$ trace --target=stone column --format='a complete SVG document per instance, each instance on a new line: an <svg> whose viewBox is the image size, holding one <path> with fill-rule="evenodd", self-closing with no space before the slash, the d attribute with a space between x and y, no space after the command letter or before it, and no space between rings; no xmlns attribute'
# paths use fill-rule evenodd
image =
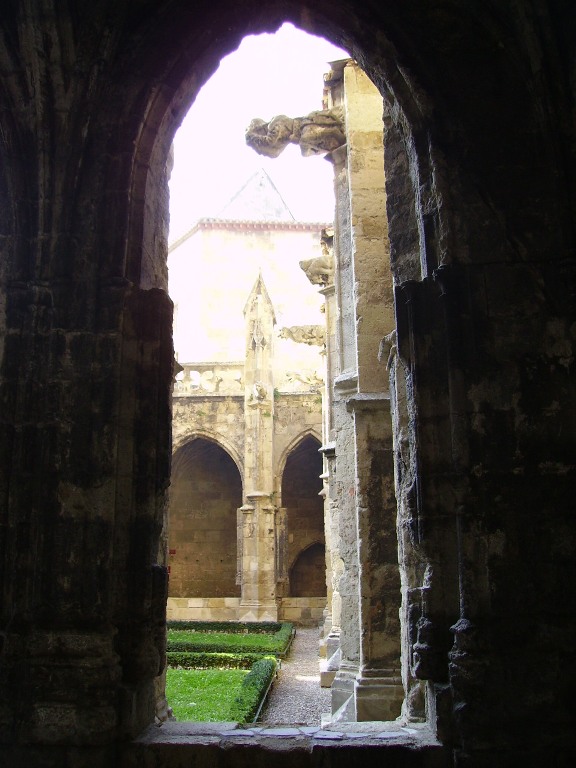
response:
<svg viewBox="0 0 576 768"><path fill-rule="evenodd" d="M334 719L389 720L399 716L404 695L401 673L401 647L399 615L401 596L398 560L392 431L387 371L378 361L381 340L393 331L395 324L387 224L383 153L382 102L376 88L352 61L331 76L333 96L344 106L347 146L332 152L336 183L336 218L335 227L336 293L339 312L337 327L339 372L334 381L335 448L337 468L336 491L340 508L340 552L344 566L340 586L342 599L341 636L341 664L332 686L332 710Z"/></svg>
<svg viewBox="0 0 576 768"><path fill-rule="evenodd" d="M357 334L357 354L358 394L347 399L347 408L353 414L356 464L356 507L358 534L360 629L360 668L356 681L356 715L358 720L391 720L399 716L404 696L401 674L401 644L399 619L401 596L396 525L397 509L394 487L394 460L388 377L385 366L378 363L379 342L395 327L384 177L382 104L380 95L366 76L354 63L344 68L348 149L348 169L354 289L355 323Z"/></svg>
<svg viewBox="0 0 576 768"><path fill-rule="evenodd" d="M242 534L242 571L243 577L242 582L241 621L276 621L278 617L276 594L275 555L275 508L270 502L269 494L255 492L247 495L247 503L240 509L243 519Z"/></svg>
<svg viewBox="0 0 576 768"><path fill-rule="evenodd" d="M276 523L275 527L276 533L276 574L277 596L281 598L287 594L289 581L287 557L287 507L281 507L276 509Z"/></svg>
<svg viewBox="0 0 576 768"><path fill-rule="evenodd" d="M244 478L245 502L239 511L242 516L241 530L241 594L242 620L277 620L276 571L276 509L274 505L273 446L273 417L274 413L272 349L275 320L273 308L261 275L256 281L245 307L246 345L244 414L245 418L245 474Z"/></svg>
<svg viewBox="0 0 576 768"><path fill-rule="evenodd" d="M327 605L323 630L323 635L320 645L320 674L322 687L330 687L340 664L340 631L341 611L340 578L342 574L343 564L340 553L339 538L339 510L334 487L335 463L335 448L334 443L325 443L322 447L326 469L324 480L324 521L326 548L327 588Z"/></svg>
<svg viewBox="0 0 576 768"><path fill-rule="evenodd" d="M358 539L359 579L360 667L355 684L356 716L359 721L395 719L400 713L404 696L401 674L401 646L400 623L401 594L396 527L397 509L394 487L394 461L390 399L386 394L357 394L348 398L347 407L353 413L357 479L356 498Z"/></svg>
<svg viewBox="0 0 576 768"><path fill-rule="evenodd" d="M325 230L322 235L324 241L327 245L332 265L332 280L318 292L324 297L326 356L325 388L323 402L323 445L321 449L324 459L324 522L326 549L327 589L327 605L320 649L321 665L320 672L322 687L330 687L333 681L340 662L340 624L341 610L340 581L343 565L339 550L339 507L334 483L335 475L335 434L332 383L339 370L339 360L336 333L336 328L338 313L334 280L333 231Z"/></svg>
<svg viewBox="0 0 576 768"><path fill-rule="evenodd" d="M340 572L338 584L338 592L340 599L340 663L332 685L332 714L335 719L350 721L356 720L355 696L355 681L360 668L360 658L358 558L358 535L355 500L356 490L356 471L353 447L355 442L353 421L346 409L346 399L356 393L356 376L342 375L334 381L335 465L336 470L333 481L334 497L337 501L336 517L338 522L337 532L338 554L340 561Z"/></svg>

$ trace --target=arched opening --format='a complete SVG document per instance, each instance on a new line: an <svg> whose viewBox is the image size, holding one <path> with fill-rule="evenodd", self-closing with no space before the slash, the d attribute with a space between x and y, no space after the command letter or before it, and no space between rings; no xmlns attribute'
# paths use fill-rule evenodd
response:
<svg viewBox="0 0 576 768"><path fill-rule="evenodd" d="M319 442L313 436L306 436L288 455L282 476L281 493L286 519L286 561L291 564L289 574L289 597L316 597L326 594L326 558L318 559L319 547L324 551L324 508L321 494L323 465ZM308 591L302 579L307 568L312 581ZM319 590L318 584L324 584L324 590ZM298 560L300 564L295 572L294 569Z"/></svg>
<svg viewBox="0 0 576 768"><path fill-rule="evenodd" d="M317 542L307 547L297 555L296 559L289 571L289 593L291 597L301 598L326 596L326 573L325 544Z"/></svg>
<svg viewBox="0 0 576 768"><path fill-rule="evenodd" d="M326 78L322 116L338 121L341 144L327 148L320 144L323 154L331 154L337 201L333 235L326 235L324 258L334 264L319 276L306 272L309 282L321 284L326 322L323 336L331 380L323 442L333 442L342 469L336 490L334 462L329 461L325 474L318 443L306 437L287 459L281 482L282 507L276 517L272 475L276 445L276 427L286 433L287 424L280 424L282 390L271 375L274 308L260 271L244 310L247 326L240 343L246 345L246 364L243 372L245 436L244 463L245 499L238 518L240 602L239 619L276 618L281 597L309 600L325 593L326 580L315 543L324 540L325 498L320 475L331 478L330 527L343 530L329 556L330 605L313 605L315 621L326 615L324 632L340 631L345 671L336 681L333 714L339 719L392 719L399 715L402 698L400 633L395 619L401 603L396 542L391 418L387 402L387 375L377 368L378 343L393 330L391 277L388 262L382 127L382 102L376 90L354 62L343 59ZM216 286L225 292L215 303L225 313L235 290L225 263L225 244L207 249L208 259L217 265ZM223 370L211 370L203 388L219 396L227 392ZM178 397L185 395L189 367L202 379L202 365L179 361L184 366L183 381L178 383ZM312 618L311 606L289 606L299 617ZM204 240L224 221L202 224ZM367 691L369 678L370 694L362 705L356 703L356 690ZM366 269L366 261L378 260L373 274ZM180 253L180 263L189 266L193 260ZM287 563L297 564L289 579L286 569ZM305 156L309 148L301 137L300 148ZM179 287L195 281L177 279ZM296 423L295 408L287 417ZM362 685L355 685L351 668ZM357 491L342 493L344 486ZM200 389L190 385L190 395ZM241 250L233 248L236 261ZM177 248L189 238L180 238ZM197 310L200 301L190 303Z"/></svg>
<svg viewBox="0 0 576 768"><path fill-rule="evenodd" d="M227 452L216 443L203 438L197 438L178 449L173 458L169 513L169 533L168 540L170 576L169 583L169 596L194 598L235 597L239 595L239 587L236 582L237 563L236 548L236 524L237 510L242 502L242 483L237 467Z"/></svg>
<svg viewBox="0 0 576 768"><path fill-rule="evenodd" d="M456 163L449 167L438 148L443 145L456 161L462 126L451 121L447 104L458 103L464 77L444 78L444 73L457 71L453 54L438 57L437 69L428 69L419 43L432 36L416 34L414 43L405 19L381 20L382 43L376 44L370 31L358 20L363 35L350 49L372 74L386 100L386 143L391 241L391 259L397 283L396 302L399 366L395 372L401 415L397 422L396 454L400 480L401 570L404 597L405 647L412 655L405 659L404 674L428 681L427 696L435 696L434 682L444 684L448 678L447 661L455 630L461 633L461 645L466 648L468 623L455 623L467 604L458 587L472 584L478 574L460 572L465 560L454 543L462 534L459 518L466 506L467 462L459 449L463 426L460 416L466 396L459 388L460 376L449 377L445 360L453 354L460 360L463 353L458 339L447 345L444 331L458 325L458 302L466 290L449 266L455 253L467 265L474 252L491 250L487 243L499 241L493 234L500 228L489 198L468 181L484 174L470 159L463 160L465 194L461 195L460 174ZM465 217L458 221L458 210L486 210L486 221L492 221L495 227L483 226L480 242L471 247ZM492 140L495 134L481 118L475 128L479 144ZM411 691L410 701L418 701L416 709L423 713L422 687ZM461 481L450 482L451 456L458 457L456 471ZM336 30L354 30L348 19L337 16ZM486 162L489 152L468 152L463 152ZM461 661L465 667L465 653L454 655L456 674ZM437 92L430 85L435 80L449 84ZM362 539L387 548L390 542L369 538ZM440 700L431 707L445 721ZM488 162L492 168L507 167L501 154L502 164ZM468 27L471 41L476 31L476 23ZM442 404L437 400L440 392L449 392ZM312 25L320 21L312 15L305 20ZM423 29L422 20L414 18L415 27ZM494 183L486 183L500 199ZM330 28L329 16L321 20ZM488 128L481 137L481 124ZM434 270L448 268L433 276ZM430 447L440 446L436 454Z"/></svg>
<svg viewBox="0 0 576 768"><path fill-rule="evenodd" d="M244 489L243 504L238 505L237 579L242 599L237 606L228 600L226 618L245 620L281 618L287 563L298 549L323 536L321 483L322 459L315 444L313 465L316 475L314 524L299 525L288 554L280 517L279 458L305 429L321 435L325 337L320 285L311 283L300 264L319 255L322 230L332 224L334 204L333 169L321 156L307 161L294 146L280 173L271 160L258 156L245 144L244 129L260 110L272 109L257 94L281 92L274 109L298 109L296 99L301 99L303 113L321 105L323 73L329 53L343 55L324 41L325 53L320 67L309 48L319 45L291 26L275 44L282 47L273 60L271 36L245 40L236 54L227 58L203 90L175 141L174 164L170 184L175 206L168 260L170 293L175 305L174 342L178 366L173 403L173 437L178 445L189 432L211 430L225 436L241 466ZM317 63L316 75L291 72L296 81L278 79L285 69L279 64L298 42L300 68L304 59ZM231 77L254 82L249 92L230 93ZM203 173L205 189L190 189L191 172ZM215 153L229 171L224 177L212 173ZM264 58L276 62L275 68L253 67ZM294 504L290 514L306 518L300 502ZM314 617L318 622L324 606L316 606ZM207 182L212 176L217 180L216 193ZM213 109L201 104L205 94ZM176 554L169 555L173 574ZM185 207L184 221L178 211L179 205ZM184 618L196 618L191 607ZM197 129L202 122L207 129L203 135ZM263 518L269 514L272 522L264 526ZM292 106L283 101L292 93ZM214 610L213 619L225 618ZM261 583L267 573L271 583ZM234 113L243 110L240 122ZM283 186L291 176L290 189Z"/></svg>

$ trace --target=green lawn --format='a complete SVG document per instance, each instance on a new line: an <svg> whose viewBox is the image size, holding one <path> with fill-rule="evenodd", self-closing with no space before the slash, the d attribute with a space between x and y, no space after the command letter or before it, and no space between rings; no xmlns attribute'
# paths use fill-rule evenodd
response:
<svg viewBox="0 0 576 768"><path fill-rule="evenodd" d="M214 722L232 720L230 713L235 697L239 694L243 681L249 670L231 669L210 669L200 670L167 668L166 691L168 703L172 707L174 714L179 721Z"/></svg>
<svg viewBox="0 0 576 768"><path fill-rule="evenodd" d="M199 627L193 622L170 622L167 634L167 658L168 664L166 686L167 701L179 721L212 722L224 721L249 722L256 716L263 697L275 676L278 664L277 657L286 652L291 639L293 627L290 623L254 626L254 632L250 625L202 622Z"/></svg>

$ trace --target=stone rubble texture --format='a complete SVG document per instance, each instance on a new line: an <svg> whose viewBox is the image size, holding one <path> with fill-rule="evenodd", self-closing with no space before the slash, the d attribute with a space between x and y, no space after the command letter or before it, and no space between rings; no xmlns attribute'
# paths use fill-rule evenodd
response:
<svg viewBox="0 0 576 768"><path fill-rule="evenodd" d="M574 49L576 8L563 0L433 0L423 3L330 0L193 4L185 0L6 3L0 18L0 397L2 419L0 475L0 759L9 767L156 768L183 766L448 766L568 766L574 762L574 521L575 159ZM335 373L336 396L344 400L326 456L343 449L342 490L366 498L337 545L346 558L339 585L340 615L360 615L356 634L339 637L344 660L341 695L370 684L362 653L375 651L394 688L397 661L404 693L403 720L354 738L324 743L312 737L222 736L229 727L155 727L156 681L163 668L167 584L162 537L171 457L172 305L166 291L168 161L173 134L201 86L246 34L272 31L286 19L347 49L383 96L385 186L396 348L381 386L358 391L363 356L378 353L356 336L355 306L342 303L343 367ZM370 624L379 596L370 589L364 605L362 558L377 567L370 510L389 518L383 481L392 450L399 560L392 572L388 540L383 542L382 615L400 608L399 648L380 649L388 628ZM368 235L374 222L347 216L340 231ZM374 428L381 453L354 448ZM370 251L358 263L360 284L369 285ZM338 722L333 730L357 734L363 722ZM389 423L383 397L368 401L357 395L384 394L389 380ZM405 734L397 740L376 737L387 730Z"/></svg>

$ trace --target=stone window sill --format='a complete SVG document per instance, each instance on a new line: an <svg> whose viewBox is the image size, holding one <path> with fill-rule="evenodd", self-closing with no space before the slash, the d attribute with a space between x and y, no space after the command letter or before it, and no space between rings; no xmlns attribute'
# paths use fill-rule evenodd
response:
<svg viewBox="0 0 576 768"><path fill-rule="evenodd" d="M399 722L353 722L333 724L321 727L304 726L240 725L234 722L214 723L170 722L157 726L151 726L133 743L134 747L162 748L162 746L183 745L197 746L216 745L226 749L235 744L258 746L267 750L284 750L291 746L310 751L320 746L354 746L358 747L391 745L417 751L427 747L438 749L442 747L427 724L403 724Z"/></svg>

